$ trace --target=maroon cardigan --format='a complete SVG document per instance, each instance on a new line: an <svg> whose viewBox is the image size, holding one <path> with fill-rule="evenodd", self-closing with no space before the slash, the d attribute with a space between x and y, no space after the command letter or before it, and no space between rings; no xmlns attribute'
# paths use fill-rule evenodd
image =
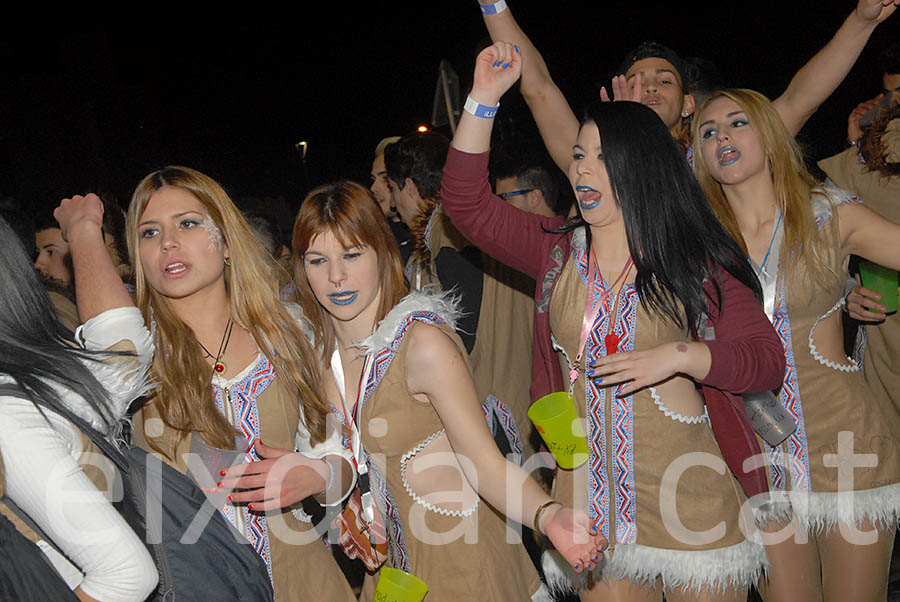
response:
<svg viewBox="0 0 900 602"><path fill-rule="evenodd" d="M492 193L488 178L488 153L469 154L451 147L444 169L442 191L444 211L464 236L497 260L534 278L536 282L534 328L533 378L531 388L532 401L566 386L556 353L552 348L550 336L549 303L553 288L571 251L572 233L558 234L546 231L564 226L563 217L546 218L514 208ZM761 467L749 472L742 470L745 460L762 452L744 412L740 393L774 390L782 383L785 367L784 350L777 335L752 292L722 269L720 283L724 306L718 310L711 302L710 324L715 328L715 340L705 340L712 358L710 371L700 384L714 433L725 460L749 497L769 490L765 470ZM712 293L713 283L706 283L707 295Z"/></svg>

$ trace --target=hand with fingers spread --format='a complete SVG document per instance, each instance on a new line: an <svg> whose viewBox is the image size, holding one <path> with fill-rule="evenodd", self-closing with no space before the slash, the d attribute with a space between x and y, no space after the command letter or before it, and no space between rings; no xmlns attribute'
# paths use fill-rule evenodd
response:
<svg viewBox="0 0 900 602"><path fill-rule="evenodd" d="M613 96L611 100L605 87L601 88L600 94L602 102L617 101L624 101L641 102L642 91L643 87L643 79L641 73L637 73L631 85L629 85L625 75L618 75L613 77L612 85Z"/></svg>
<svg viewBox="0 0 900 602"><path fill-rule="evenodd" d="M879 322L885 320L886 316L886 307L879 303L882 297L879 293L866 288L860 285L853 287L848 295L846 300L848 313L855 320L865 322Z"/></svg>
<svg viewBox="0 0 900 602"><path fill-rule="evenodd" d="M594 526L585 512L571 509L560 504L554 504L548 508L540 519L541 525L535 525L536 529L547 536L553 544L555 548L573 567L576 573L586 569L591 571L599 561L608 545L608 541Z"/></svg>
<svg viewBox="0 0 900 602"><path fill-rule="evenodd" d="M587 376L605 385L612 385L629 382L620 392L622 396L631 394L642 388L655 385L677 374L685 374L698 380L702 379L709 371L711 361L708 348L704 343L670 342L642 351L622 352L608 355L589 367Z"/></svg>
<svg viewBox="0 0 900 602"><path fill-rule="evenodd" d="M863 134L862 130L859 124L861 118L873 108L884 96L883 93L872 99L860 103L850 114L848 120L848 126L847 135L850 142L855 143L859 141Z"/></svg>
<svg viewBox="0 0 900 602"><path fill-rule="evenodd" d="M518 48L512 44L504 42L497 42L481 51L477 57L474 71L471 98L481 104L493 106L498 104L500 97L521 77L522 61Z"/></svg>
<svg viewBox="0 0 900 602"><path fill-rule="evenodd" d="M233 490L228 499L235 504L248 504L251 510L258 511L274 510L292 505L310 496L323 492L329 484L330 468L325 460L309 458L292 450L270 447L257 440L255 444L256 453L262 460L229 468L218 485L223 488Z"/></svg>

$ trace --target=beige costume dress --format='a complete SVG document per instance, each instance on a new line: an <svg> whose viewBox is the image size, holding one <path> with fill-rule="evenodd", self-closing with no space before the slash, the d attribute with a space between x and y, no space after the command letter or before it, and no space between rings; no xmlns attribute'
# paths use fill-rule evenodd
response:
<svg viewBox="0 0 900 602"><path fill-rule="evenodd" d="M334 600L355 600L350 587L332 555L308 522L304 522L305 513L288 508L264 513L251 513L246 507L227 504L219 512L246 537L265 562L274 586L275 600L279 602ZM309 436L301 420L301 409L297 399L281 385L274 368L261 352L255 361L238 375L227 381L214 375L212 384L213 394L218 408L247 440L252 450L245 455L244 462L259 460L251 446L257 437L271 447L294 449L312 457L321 457L327 454L349 456L341 444L339 433L334 432L323 442L315 446L309 446ZM171 449L178 439L179 432L165 426L155 402L153 399L134 416L135 443L149 452L160 455L148 445L147 434L164 449ZM186 454L190 451L193 434L189 434L175 446L174 459L159 456L182 474L187 472Z"/></svg>
<svg viewBox="0 0 900 602"><path fill-rule="evenodd" d="M828 266L835 276L825 285L815 282L803 261L789 262L790 256L778 238L775 245L780 248L776 273L761 272L765 305L785 349L787 364L780 395L782 403L798 424L797 430L778 448L766 447L771 490L789 493L792 511L811 529L818 531L842 521L854 524L866 521L882 525L895 525L900 512L900 448L888 418L894 410L884 400L872 395L855 362L849 358L841 364L824 358L816 348L816 328L827 319L836 320L843 302L844 286L843 274L847 271L848 256L842 249L833 205L856 201L855 197L836 187L814 190L812 201L820 239ZM846 460L856 465L843 470L843 483L837 466Z"/></svg>
<svg viewBox="0 0 900 602"><path fill-rule="evenodd" d="M900 312L888 316L882 323L860 323L861 344L864 348L864 378L872 393L896 426L895 431L900 435L900 358ZM900 176L887 177L875 172L867 171L866 165L861 163L856 147L852 147L843 152L819 162L819 166L838 187L858 195L866 206L890 221L900 225ZM888 160L900 163L900 118L890 121L881 141L888 146Z"/></svg>
<svg viewBox="0 0 900 602"><path fill-rule="evenodd" d="M605 386L591 380L585 383L585 371L581 365L572 390L580 416L585 417L590 459L575 470L558 469L553 494L561 502L585 509L610 542L605 561L596 570L605 579L623 578L653 585L659 580L664 588L745 587L755 583L766 562L763 547L745 538L739 521L753 518L741 510L746 498L740 486L726 466L709 424L703 401L692 381L679 376L622 398L616 394L624 385ZM632 285L624 285L614 311L612 298L594 323L586 345L585 358L605 356L605 334L615 332L620 336L619 351L641 351L664 343L690 340L690 333L658 315L647 313ZM569 375L578 354L587 291L587 265L584 230L575 231L572 254L564 266L550 302L550 323L563 374ZM584 579L566 572L569 582L578 585ZM553 587L567 585L554 580Z"/></svg>
<svg viewBox="0 0 900 602"><path fill-rule="evenodd" d="M531 457L541 445L526 414L531 402L530 393L532 364L533 294L535 285L532 279L482 253L482 293L475 344L469 356L478 395L481 400L492 394L509 406L518 427L525 458ZM431 263L427 266L417 263L414 256L406 268L412 289L418 290L429 284L441 290L435 259L443 248L460 251L473 245L462 236L439 206L432 215L425 232L427 245L431 252Z"/></svg>
<svg viewBox="0 0 900 602"><path fill-rule="evenodd" d="M389 541L389 566L407 571L422 579L429 587L428 602L493 601L547 599L536 572L521 543L507 543L506 520L472 492L454 457L451 461L452 478L441 478L442 492L463 503L454 511L433 496L441 491L418 489L417 475L427 475L428 468L417 466L417 457L426 458L437 450L450 451L441 421L431 404L416 401L407 389L406 335L410 326L417 322L437 326L463 348L453 331L457 310L443 296L425 292L414 292L405 297L384 319L373 336L363 341L362 346L374 359L360 413L360 427L377 506L384 518ZM380 573L367 578L360 600L370 600Z"/></svg>

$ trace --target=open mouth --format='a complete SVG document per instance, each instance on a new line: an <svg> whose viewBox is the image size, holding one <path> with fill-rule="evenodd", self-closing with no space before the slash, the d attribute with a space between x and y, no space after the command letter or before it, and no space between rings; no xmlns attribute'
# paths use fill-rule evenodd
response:
<svg viewBox="0 0 900 602"><path fill-rule="evenodd" d="M740 151L733 146L728 145L718 150L717 155L717 159L721 166L727 166L732 164L739 160L741 156Z"/></svg>
<svg viewBox="0 0 900 602"><path fill-rule="evenodd" d="M358 296L358 291L341 291L343 292L330 293L328 296L329 300L334 304L342 306L348 305L354 302Z"/></svg>
<svg viewBox="0 0 900 602"><path fill-rule="evenodd" d="M576 190L580 206L584 210L590 210L595 208L602 202L602 193L591 187L586 185L576 185Z"/></svg>
<svg viewBox="0 0 900 602"><path fill-rule="evenodd" d="M642 100L642 104L652 107L662 105L661 97L650 96Z"/></svg>
<svg viewBox="0 0 900 602"><path fill-rule="evenodd" d="M169 275L178 275L183 273L188 270L188 265L182 262L173 262L164 268L165 273Z"/></svg>

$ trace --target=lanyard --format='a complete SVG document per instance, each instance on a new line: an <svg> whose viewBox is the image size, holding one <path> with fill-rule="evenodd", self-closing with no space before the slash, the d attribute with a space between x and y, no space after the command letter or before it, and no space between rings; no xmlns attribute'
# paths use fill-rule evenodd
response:
<svg viewBox="0 0 900 602"><path fill-rule="evenodd" d="M345 392L341 391L341 411L344 417L349 433L350 448L353 454L354 466L359 473L360 469L360 460L362 453L361 437L359 424L361 407L369 377L374 363L374 353L369 353L366 357L363 369L361 373L356 398L352 407L348 413L345 396ZM340 366L341 390L343 387L343 367L341 362ZM339 351L335 349L334 354L340 359Z"/></svg>
<svg viewBox="0 0 900 602"><path fill-rule="evenodd" d="M594 300L593 290L594 282L598 269L592 246L588 259L588 286L579 345L575 363L570 372L570 387L578 378L578 368L584 354L587 339L591 330L601 311L606 304L610 295L621 280L623 288L628 274L633 266L633 261L630 254L618 277L601 296L600 300ZM608 354L617 353L618 337L614 334L606 334L605 341ZM615 298L615 309L618 310L618 298L621 291L621 287Z"/></svg>

